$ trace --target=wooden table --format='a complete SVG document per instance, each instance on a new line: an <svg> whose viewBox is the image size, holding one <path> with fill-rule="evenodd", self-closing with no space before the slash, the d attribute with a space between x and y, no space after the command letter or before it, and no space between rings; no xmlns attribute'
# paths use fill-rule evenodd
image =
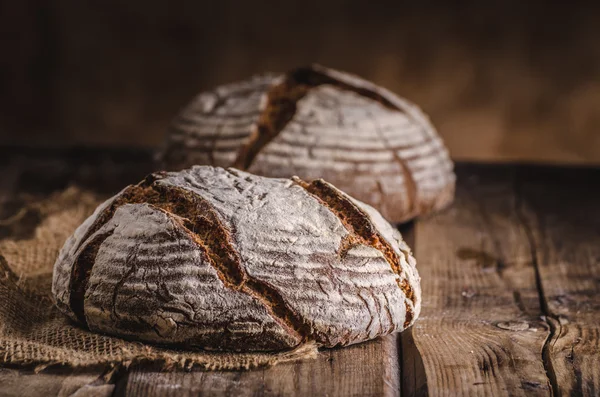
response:
<svg viewBox="0 0 600 397"><path fill-rule="evenodd" d="M246 372L159 372L147 366L137 366L108 375L105 368L74 370L54 368L35 374L30 370L0 367L0 396L104 396L113 395L146 396L231 395L255 396L292 395L362 396L403 395L600 395L600 169L505 165L458 164L457 168L458 184L456 203L444 212L400 228L414 250L422 280L424 302L421 317L413 328L401 334L346 348L323 351L317 360ZM0 215L4 217L17 210L19 194L44 195L74 183L108 194L138 180L152 168L150 152L139 150L42 150L3 148L0 152ZM16 231L0 227L0 239Z"/></svg>

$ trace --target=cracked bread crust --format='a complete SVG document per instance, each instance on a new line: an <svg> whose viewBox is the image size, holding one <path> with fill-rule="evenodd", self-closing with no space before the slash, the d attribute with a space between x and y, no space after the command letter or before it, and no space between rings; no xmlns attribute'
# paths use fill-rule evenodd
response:
<svg viewBox="0 0 600 397"><path fill-rule="evenodd" d="M420 288L414 260L399 234L373 209L355 200L323 181L304 182L299 179L275 179L256 176L242 171L204 166L173 173L155 173L137 185L130 186L98 208L65 244L55 265L53 291L59 308L73 319L92 330L126 338L181 347L236 351L271 351L289 349L309 340L326 347L357 343L406 328L414 322L420 309Z"/></svg>
<svg viewBox="0 0 600 397"><path fill-rule="evenodd" d="M453 200L455 184L452 161L444 144L427 117L417 106L383 88L356 76L319 66L294 69L286 74L256 76L245 82L218 87L213 91L200 94L173 120L161 156L164 167L173 170L204 164L242 169L260 175L282 178L297 175L306 180L323 178L354 197L376 208L388 221L401 222L445 207Z"/></svg>
<svg viewBox="0 0 600 397"><path fill-rule="evenodd" d="M355 201L322 179L315 180L309 184L296 176L291 179L297 183L321 201L333 212L338 216L350 234L343 242L341 252L345 253L354 246L359 245L372 246L382 253L393 271L400 276L396 281L408 299L405 301L406 311L406 316L404 327L408 327L412 320L416 301L416 296L404 270L408 266L401 266L402 260L406 261L406 257L410 256L410 252L405 251L400 254L399 249L394 249L391 242L382 236L369 216L370 211L363 208L360 203Z"/></svg>

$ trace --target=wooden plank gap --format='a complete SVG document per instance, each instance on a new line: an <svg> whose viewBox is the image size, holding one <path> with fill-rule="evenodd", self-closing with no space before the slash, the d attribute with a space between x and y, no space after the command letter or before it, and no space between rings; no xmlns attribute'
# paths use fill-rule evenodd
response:
<svg viewBox="0 0 600 397"><path fill-rule="evenodd" d="M556 342L557 336L557 330L556 326L558 319L555 315L550 312L544 291L540 273L540 265L538 259L537 249L532 227L525 216L522 187L523 182L519 171L523 167L516 167L516 174L514 178L515 206L515 212L519 221L522 226L530 248L531 254L531 261L534 271L535 282L539 297L539 305L543 315L542 319L548 326L549 332L542 348L542 360L546 373L553 397L559 397L559 387L555 371L550 356L550 343Z"/></svg>

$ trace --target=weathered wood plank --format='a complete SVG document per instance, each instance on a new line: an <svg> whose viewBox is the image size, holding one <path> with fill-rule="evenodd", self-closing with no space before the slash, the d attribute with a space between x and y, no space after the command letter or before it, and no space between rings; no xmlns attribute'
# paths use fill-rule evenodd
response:
<svg viewBox="0 0 600 397"><path fill-rule="evenodd" d="M539 272L539 280L544 296L544 309L552 326L552 337L547 343L545 353L547 363L557 390L557 394L566 395L596 396L600 394L600 176L600 170L555 170L529 169L524 171L519 184L522 197L521 213L527 226Z"/></svg>
<svg viewBox="0 0 600 397"><path fill-rule="evenodd" d="M397 335L390 335L373 341L340 349L324 350L316 360L279 365L271 368L242 372L205 372L199 371L185 372L181 371L166 373L142 367L133 368L117 387L117 395L138 396L226 396L368 396L399 396L400 387L399 380Z"/></svg>
<svg viewBox="0 0 600 397"><path fill-rule="evenodd" d="M399 341L400 378L401 390L401 396L415 396L419 397L428 395L425 371L422 358L420 353L414 342L413 326L398 335ZM414 223L400 225L399 229L404 239L410 247L415 248L415 232Z"/></svg>
<svg viewBox="0 0 600 397"><path fill-rule="evenodd" d="M422 357L414 341L413 326L399 335L400 341L399 357L401 366L400 370L401 396L420 397L429 396L426 375Z"/></svg>
<svg viewBox="0 0 600 397"><path fill-rule="evenodd" d="M549 395L550 387L542 360L542 348L548 335L548 325L540 319L541 311L530 249L525 231L515 213L514 170L508 167L457 167L459 184L455 205L448 210L416 224L416 256L422 278L423 306L421 317L414 327L414 339L422 355L429 394L455 396L476 394L497 395Z"/></svg>
<svg viewBox="0 0 600 397"><path fill-rule="evenodd" d="M63 368L48 370L39 373L29 370L21 370L4 368L0 367L0 397L17 397L21 396L34 397L45 397L56 396L60 397L77 396L106 397L113 395L114 385L107 382L106 375L110 378L103 368L98 368L81 370L63 369Z"/></svg>
<svg viewBox="0 0 600 397"><path fill-rule="evenodd" d="M265 395L284 395L307 396L315 395L330 396L398 396L400 390L399 379L397 335L390 335L365 344L352 346L348 348L324 351L320 359L310 363L299 363L286 367L276 367L263 371L263 376L265 387Z"/></svg>

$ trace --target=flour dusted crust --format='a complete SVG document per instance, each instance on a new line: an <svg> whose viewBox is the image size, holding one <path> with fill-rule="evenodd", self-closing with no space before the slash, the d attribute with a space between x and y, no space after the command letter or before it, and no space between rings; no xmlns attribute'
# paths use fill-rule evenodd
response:
<svg viewBox="0 0 600 397"><path fill-rule="evenodd" d="M160 344L234 351L267 351L293 348L304 341L314 341L325 347L353 344L404 329L412 324L420 312L420 289L415 260L398 232L373 208L354 199L322 180L306 182L299 178L285 179L266 178L234 169L198 166L180 172L153 174L137 185L130 186L100 206L65 244L55 265L53 291L58 307L73 319L87 326L90 330Z"/></svg>
<svg viewBox="0 0 600 397"><path fill-rule="evenodd" d="M298 69L283 75L262 75L241 83L222 86L211 92L202 93L175 118L169 132L162 158L166 167L176 170L198 164L207 164L225 167L231 166L264 176L285 178L296 175L308 180L323 178L354 197L378 209L385 218L393 222L401 222L446 206L454 197L455 176L448 152L426 115L413 104L383 88L355 76L316 65L309 68Z"/></svg>

